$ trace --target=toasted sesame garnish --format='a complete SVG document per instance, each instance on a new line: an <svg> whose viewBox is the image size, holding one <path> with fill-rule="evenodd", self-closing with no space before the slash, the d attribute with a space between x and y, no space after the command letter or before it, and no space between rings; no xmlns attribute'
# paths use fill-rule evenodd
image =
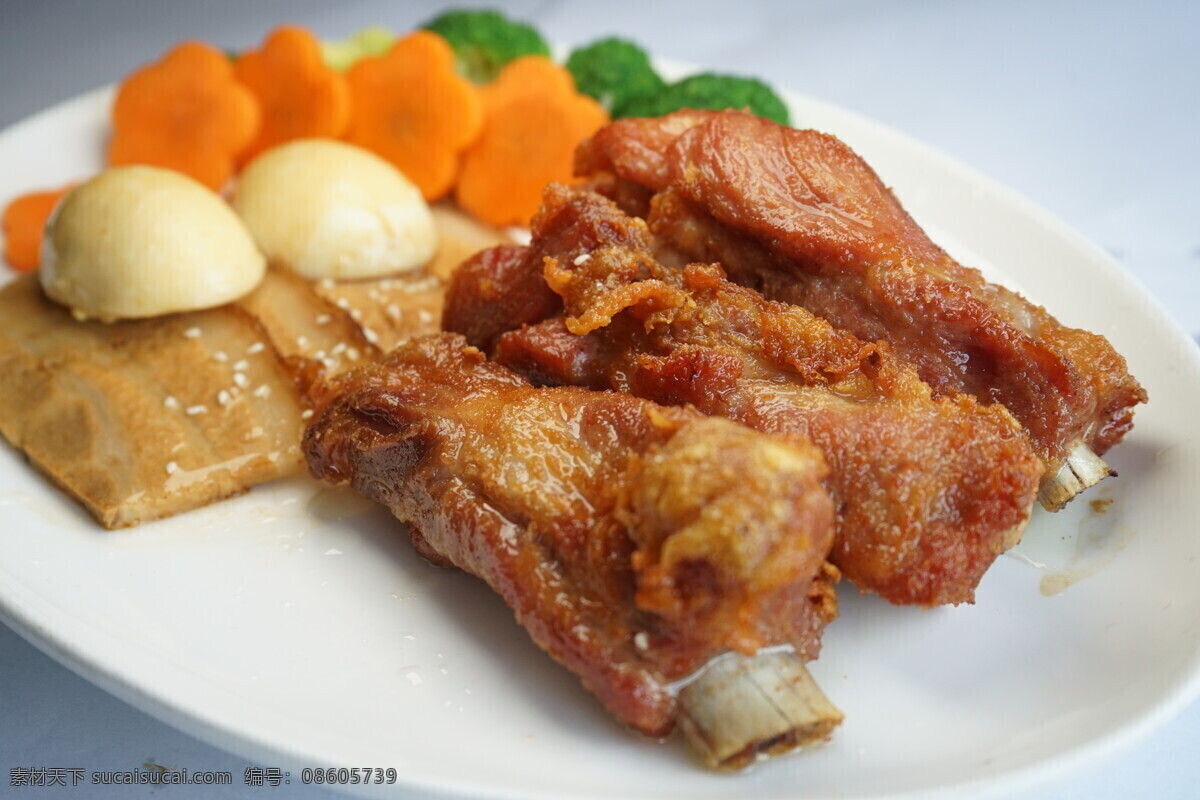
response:
<svg viewBox="0 0 1200 800"><path fill-rule="evenodd" d="M194 416L204 414L207 412L207 407L203 405L194 405L188 407L185 411L186 415Z"/></svg>
<svg viewBox="0 0 1200 800"><path fill-rule="evenodd" d="M222 389L217 393L217 400L220 406L226 406L232 401L232 396L228 390Z"/></svg>
<svg viewBox="0 0 1200 800"><path fill-rule="evenodd" d="M200 337L202 332L200 328L196 327L190 327L183 332L184 338L191 339L195 339Z"/></svg>
<svg viewBox="0 0 1200 800"><path fill-rule="evenodd" d="M249 362L245 359L241 359L233 365L232 369L237 372L243 372L249 369Z"/></svg>
<svg viewBox="0 0 1200 800"><path fill-rule="evenodd" d="M264 342L256 342L247 347L246 353L251 355L256 354L262 352L265 348Z"/></svg>
<svg viewBox="0 0 1200 800"><path fill-rule="evenodd" d="M362 332L365 339L371 344L377 344L379 341L379 335L372 329L367 327L363 327Z"/></svg>
<svg viewBox="0 0 1200 800"><path fill-rule="evenodd" d="M418 317L421 323L430 323L433 319L433 314L427 309L418 309Z"/></svg>
<svg viewBox="0 0 1200 800"><path fill-rule="evenodd" d="M260 398L265 398L270 395L271 390L270 386L266 384L261 384L253 390L253 395Z"/></svg>
<svg viewBox="0 0 1200 800"><path fill-rule="evenodd" d="M311 409L305 409L300 415L302 420L306 420L311 419L315 412Z"/></svg>
<svg viewBox="0 0 1200 800"><path fill-rule="evenodd" d="M297 347L302 349L307 347L308 341L307 336L301 335L296 337L296 343Z"/></svg>
<svg viewBox="0 0 1200 800"><path fill-rule="evenodd" d="M246 388L249 384L249 380L243 372L235 372L232 378L236 386L240 388Z"/></svg>
<svg viewBox="0 0 1200 800"><path fill-rule="evenodd" d="M591 257L591 253L582 253L575 258L573 262L574 266L580 266L588 262Z"/></svg>
<svg viewBox="0 0 1200 800"><path fill-rule="evenodd" d="M213 359L218 362L222 363L226 362L228 358L227 354L223 351L215 351L212 355Z"/></svg>
<svg viewBox="0 0 1200 800"><path fill-rule="evenodd" d="M163 401L164 406L169 409L175 409L179 408L180 404L178 400L173 396L166 396Z"/></svg>
<svg viewBox="0 0 1200 800"><path fill-rule="evenodd" d="M649 637L647 631L640 631L634 635L634 642L635 646L638 650L645 651L649 649Z"/></svg>
<svg viewBox="0 0 1200 800"><path fill-rule="evenodd" d="M358 349L354 347L349 347L346 351L347 358L351 361L356 361L360 358L360 353Z"/></svg>
<svg viewBox="0 0 1200 800"><path fill-rule="evenodd" d="M402 315L402 312L398 304L392 303L387 306L385 310L386 316L393 321L399 321Z"/></svg>
<svg viewBox="0 0 1200 800"><path fill-rule="evenodd" d="M315 321L318 326L322 326L329 323L332 319L331 315L326 313L322 313L315 316Z"/></svg>
<svg viewBox="0 0 1200 800"><path fill-rule="evenodd" d="M347 347L345 343L339 342L331 349L330 353L335 356L340 354L345 351Z"/></svg>
<svg viewBox="0 0 1200 800"><path fill-rule="evenodd" d="M171 461L166 464L165 469L167 474L170 475L174 474L179 468L177 462Z"/></svg>
<svg viewBox="0 0 1200 800"><path fill-rule="evenodd" d="M344 310L348 309L350 306L349 299L342 297L335 300L335 305Z"/></svg>
<svg viewBox="0 0 1200 800"><path fill-rule="evenodd" d="M438 287L441 283L441 279L434 275L430 275L420 279L406 283L402 288L408 293L415 293L432 289Z"/></svg>

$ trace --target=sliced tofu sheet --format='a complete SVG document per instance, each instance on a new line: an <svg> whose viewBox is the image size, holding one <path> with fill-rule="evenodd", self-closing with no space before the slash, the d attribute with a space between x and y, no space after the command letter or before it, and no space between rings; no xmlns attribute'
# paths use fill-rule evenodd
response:
<svg viewBox="0 0 1200 800"><path fill-rule="evenodd" d="M505 240L502 235L444 206L434 210L441 239L438 256L424 268L396 276L364 281L311 283L275 269L249 297L218 308L117 323L81 322L44 296L34 275L21 277L0 292L0 433L46 476L87 508L105 528L119 528L163 518L241 493L255 485L299 472L304 465L299 447L306 414L305 388L313 381L375 358L410 337L439 330L443 290L452 269L477 250Z"/></svg>

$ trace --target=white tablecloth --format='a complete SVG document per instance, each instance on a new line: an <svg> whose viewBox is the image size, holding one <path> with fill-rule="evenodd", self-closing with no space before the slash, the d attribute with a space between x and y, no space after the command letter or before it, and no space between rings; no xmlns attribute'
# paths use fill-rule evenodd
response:
<svg viewBox="0 0 1200 800"><path fill-rule="evenodd" d="M848 2L559 2L497 2L517 17L533 21L551 40L573 45L613 32L638 40L660 56L756 76L862 113L924 141L1010 186L1101 245L1144 284L1191 336L1200 335L1200 154L1200 2L991 2L852 0ZM402 30L431 17L444 2L217 1L148 3L135 0L49 0L0 5L0 126L120 76L156 56L177 38L199 38L234 49L250 46L281 21L305 24L326 37L340 37L373 22ZM146 763L231 771L235 786L194 791L158 788L153 795L260 799L274 790L242 785L248 759L215 749L136 711L78 677L0 625L0 796L143 797L126 787L10 788L10 768L74 765L89 770L134 769ZM1200 706L1195 704L1143 742L1104 763L1010 795L1014 798L1191 798L1200 796ZM327 790L291 785L286 796L326 797Z"/></svg>

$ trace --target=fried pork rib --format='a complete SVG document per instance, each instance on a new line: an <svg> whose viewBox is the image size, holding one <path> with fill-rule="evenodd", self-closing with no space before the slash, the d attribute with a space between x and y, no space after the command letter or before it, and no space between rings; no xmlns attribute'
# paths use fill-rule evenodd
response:
<svg viewBox="0 0 1200 800"><path fill-rule="evenodd" d="M1044 506L1056 511L1076 493L1111 473L1099 458L1132 427L1133 407L1147 399L1144 390L1127 371L1125 361L1102 336L1063 326L1045 310L960 264L932 242L865 162L838 139L810 130L794 130L742 112L684 112L657 119L622 119L605 128L579 150L576 167L631 212L646 216L667 260L720 262L733 281L757 289L771 299L797 304L866 340L886 340L940 396L961 391L1005 406L1023 426L1046 467L1041 496Z"/></svg>
<svg viewBox="0 0 1200 800"><path fill-rule="evenodd" d="M798 307L767 301L760 294L725 280L719 267L704 265L668 269L654 259L648 227L597 194L550 187L533 226L533 242L522 256L512 248L468 262L452 282L442 324L451 329L471 331L479 342L496 341L495 357L538 382L616 389L666 404L692 406L707 414L727 417L769 434L807 436L821 449L831 470L825 482L837 505L837 536L831 559L861 590L876 592L892 602L928 605L969 601L980 578L999 553L1013 543L1029 517L1042 467L1010 415L999 405L984 407L967 395L932 398L929 387L885 344L866 343ZM559 295L564 311L540 321L526 317L509 321L507 334L499 332L500 317L489 317L491 330L476 315L478 291L500 299L507 284L515 293L528 291L529 273L544 274L545 289ZM496 307L516 308L517 304L496 299Z"/></svg>
<svg viewBox="0 0 1200 800"><path fill-rule="evenodd" d="M662 407L630 395L570 387L538 388L454 335L424 337L394 351L379 363L343 374L321 390L320 409L307 431L303 445L312 474L328 481L348 481L361 493L388 506L405 523L419 552L436 563L454 565L485 580L510 606L535 642L572 671L621 721L649 735L662 736L685 714L689 725L713 725L711 691L681 704L669 684L689 676L723 653L751 654L770 645L791 645L802 658L816 657L821 629L836 615L835 570L824 562L833 538L833 506L820 482L827 469L819 452L800 437L773 437L687 409ZM723 749L717 761L744 758L790 734L794 741L824 737L841 718L812 685L818 699L783 731L771 727ZM724 695L718 702L739 705L764 701Z"/></svg>

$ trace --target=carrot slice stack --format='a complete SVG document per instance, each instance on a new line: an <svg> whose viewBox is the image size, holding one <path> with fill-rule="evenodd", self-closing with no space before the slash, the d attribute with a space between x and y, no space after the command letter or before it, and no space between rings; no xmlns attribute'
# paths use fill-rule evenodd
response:
<svg viewBox="0 0 1200 800"><path fill-rule="evenodd" d="M397 41L385 55L361 59L346 74L351 96L351 124L345 140L372 151L391 162L420 188L427 201L443 198L453 187L458 170L460 153L478 136L482 125L482 105L474 86L456 73L454 52L441 36L419 30Z"/></svg>
<svg viewBox="0 0 1200 800"><path fill-rule="evenodd" d="M540 206L543 187L552 182L569 182L572 178L573 157L576 146L608 121L608 114L596 100L578 92L569 71L546 57L526 56L510 62L493 83L480 88L484 106L484 128L477 142L466 151L455 196L462 208L492 225L526 224Z"/></svg>
<svg viewBox="0 0 1200 800"><path fill-rule="evenodd" d="M284 26L272 32L259 50L245 53L237 61L234 68L236 78L256 96L262 111L262 124L255 139L241 155L240 161L245 164L264 150L292 139L312 137L338 138L345 132L350 120L350 95L343 76L325 64L319 42L308 30L294 26Z"/></svg>
<svg viewBox="0 0 1200 800"><path fill-rule="evenodd" d="M189 41L176 46L161 59L134 72L120 85L112 112L114 130L107 155L110 165L146 164L180 171L218 191L234 172L237 159L256 136L260 125L260 109L254 95L236 80L229 56L202 42Z"/></svg>
<svg viewBox="0 0 1200 800"><path fill-rule="evenodd" d="M46 223L60 199L72 188L72 184L56 190L29 193L13 199L5 209L0 223L4 236L4 258L15 271L24 272L36 270L40 264L40 249Z"/></svg>

